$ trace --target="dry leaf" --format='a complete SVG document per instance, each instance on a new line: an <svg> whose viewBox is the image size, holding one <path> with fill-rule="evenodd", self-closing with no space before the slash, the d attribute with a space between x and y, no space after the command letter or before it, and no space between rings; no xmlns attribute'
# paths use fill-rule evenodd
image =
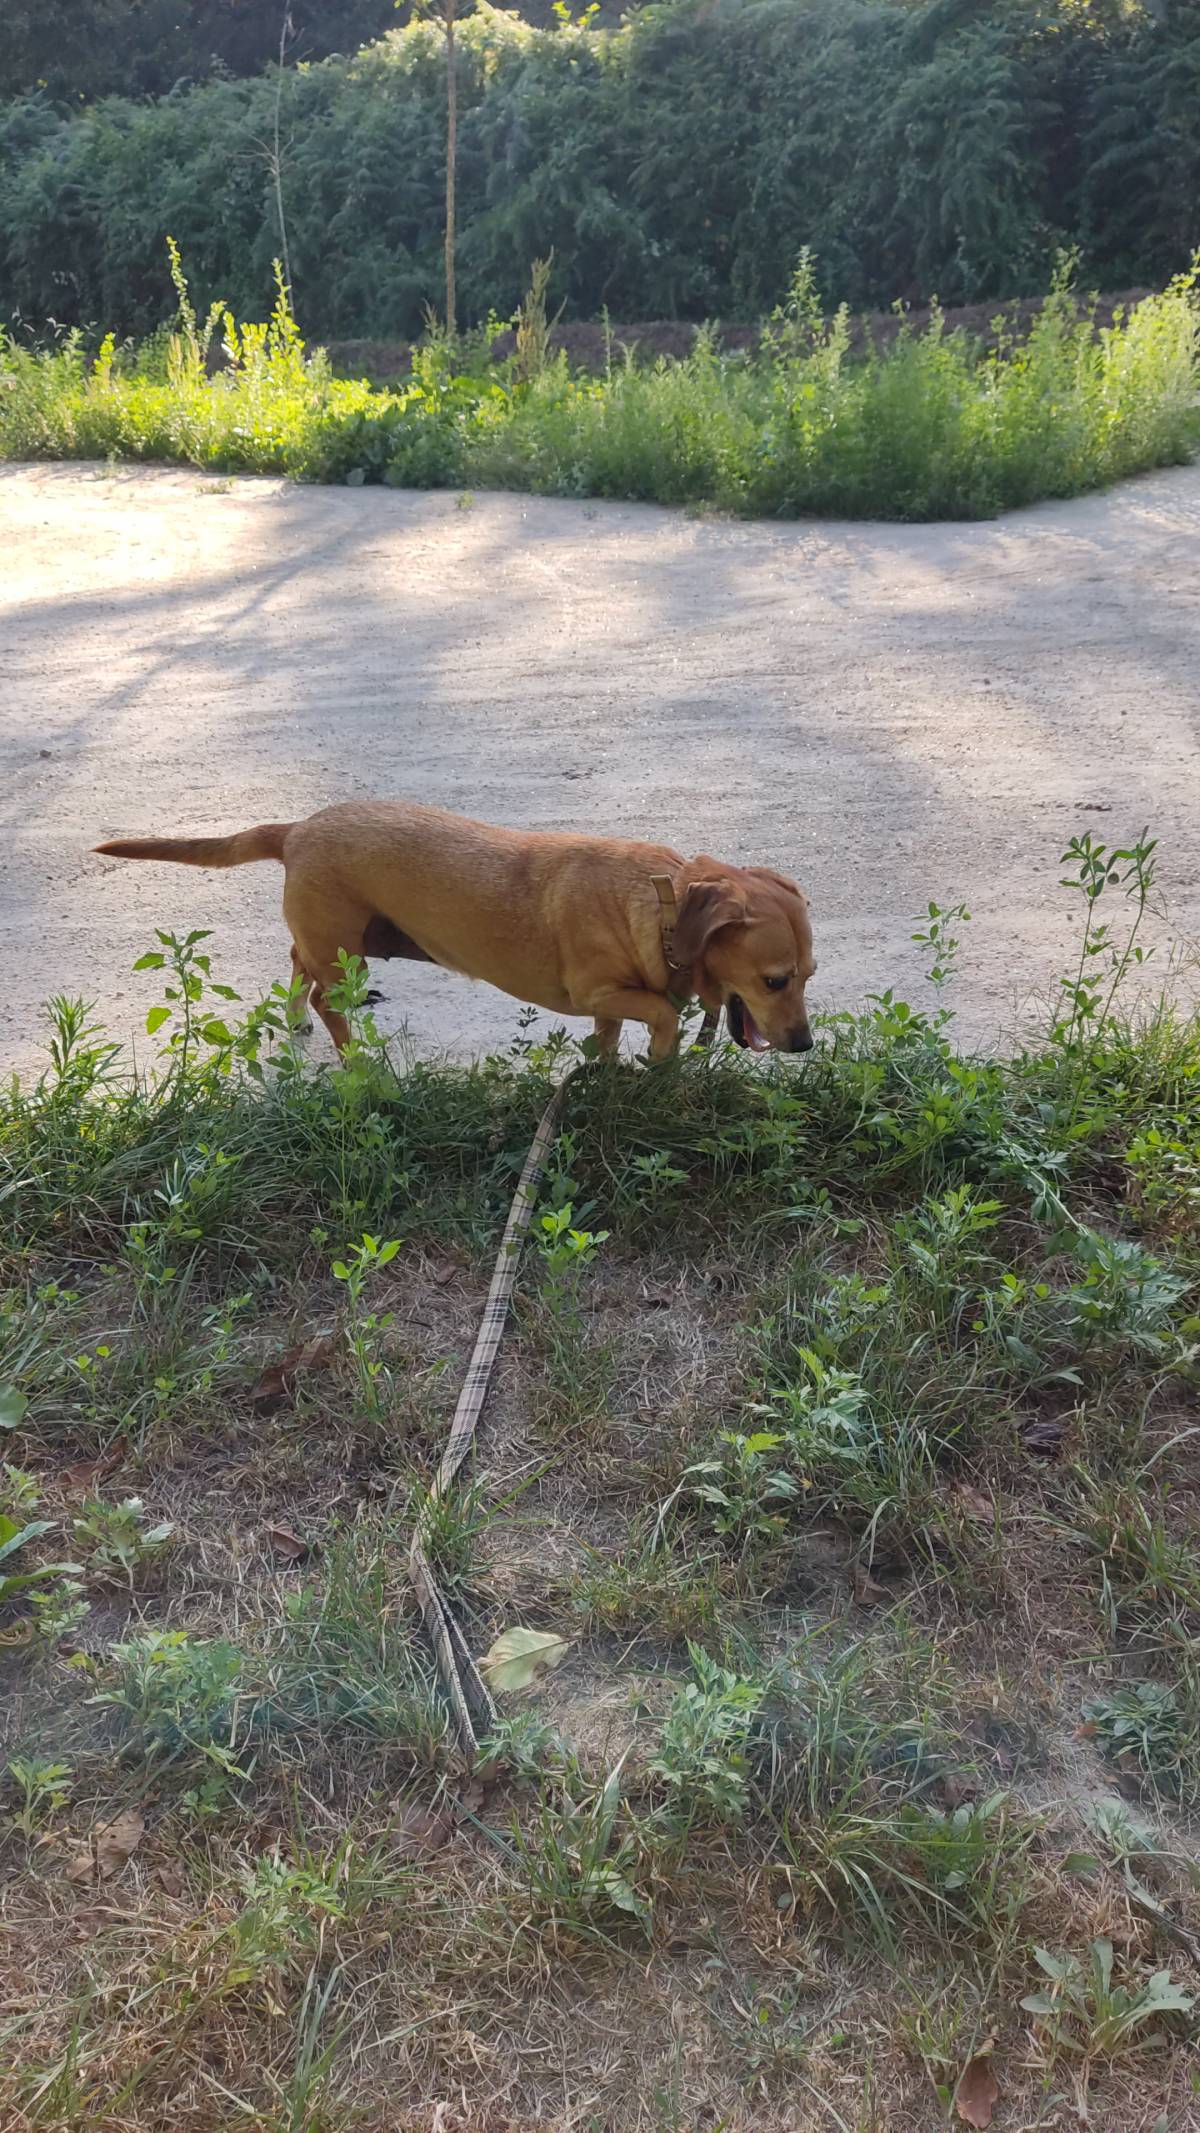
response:
<svg viewBox="0 0 1200 2133"><path fill-rule="evenodd" d="M275 1553L285 1560L291 1562L299 1562L304 1560L310 1552L309 1544L284 1525L271 1525L266 1529L267 1537Z"/></svg>
<svg viewBox="0 0 1200 2133"><path fill-rule="evenodd" d="M557 1668L566 1653L569 1643L555 1632L545 1632L517 1626L500 1634L479 1664L491 1690L497 1693L515 1692L528 1687L540 1670Z"/></svg>
<svg viewBox="0 0 1200 2133"><path fill-rule="evenodd" d="M268 1413L292 1393L297 1377L303 1372L309 1372L328 1366L334 1345L331 1335L322 1335L296 1344L262 1372L250 1395L253 1405Z"/></svg>
<svg viewBox="0 0 1200 2133"><path fill-rule="evenodd" d="M92 1460L76 1463L62 1470L59 1478L61 1486L69 1492L92 1491L122 1464L128 1451L128 1439L123 1436L115 1440L104 1453Z"/></svg>
<svg viewBox="0 0 1200 2133"><path fill-rule="evenodd" d="M676 1292L670 1285L645 1282L641 1288L641 1297L648 1306L655 1308L670 1309L676 1300Z"/></svg>
<svg viewBox="0 0 1200 2133"><path fill-rule="evenodd" d="M94 1838L98 1879L109 1879L123 1868L143 1837L145 1826L144 1819L137 1809L129 1809L95 1831Z"/></svg>
<svg viewBox="0 0 1200 2133"><path fill-rule="evenodd" d="M975 1779L963 1773L948 1772L941 1778L940 1789L942 1802L947 1809L953 1811L978 1797L979 1785Z"/></svg>
<svg viewBox="0 0 1200 2133"><path fill-rule="evenodd" d="M966 1483L957 1483L949 1493L958 1507L967 1517L990 1524L994 1522L995 1508L993 1501L981 1491Z"/></svg>
<svg viewBox="0 0 1200 2133"><path fill-rule="evenodd" d="M871 1577L865 1568L860 1564L853 1564L852 1569L852 1578L854 1597L859 1606L868 1607L886 1603L891 1597L887 1589Z"/></svg>
<svg viewBox="0 0 1200 2133"><path fill-rule="evenodd" d="M1021 1430L1021 1439L1027 1449L1041 1456L1054 1457L1061 1448L1065 1432L1065 1421L1057 1418L1045 1418L1030 1422Z"/></svg>
<svg viewBox="0 0 1200 2133"><path fill-rule="evenodd" d="M160 1886L169 1897L178 1898L184 1894L185 1878L181 1865L175 1861L168 1861L157 1867L157 1878Z"/></svg>
<svg viewBox="0 0 1200 2133"><path fill-rule="evenodd" d="M964 2069L955 2091L954 2102L957 2115L961 2121L977 2130L991 2126L994 2108L1000 2096L1000 2088L993 2071L989 2052L982 2052L973 2056Z"/></svg>
<svg viewBox="0 0 1200 2133"><path fill-rule="evenodd" d="M115 1922L124 1920L129 1914L109 1906L80 1906L71 1916L70 1938L77 1942L89 1939Z"/></svg>
<svg viewBox="0 0 1200 2133"><path fill-rule="evenodd" d="M67 1879L78 1885L89 1885L94 1882L96 1874L96 1866L94 1853L90 1841L85 1851L78 1852L69 1862L66 1868Z"/></svg>
<svg viewBox="0 0 1200 2133"><path fill-rule="evenodd" d="M432 1810L411 1802L403 1811L398 1826L398 1840L404 1850L416 1855L431 1853L444 1847L452 1839L454 1828L452 1816L447 1809Z"/></svg>
<svg viewBox="0 0 1200 2133"><path fill-rule="evenodd" d="M98 1826L92 1833L87 1849L77 1854L67 1867L67 1878L80 1885L110 1879L122 1870L141 1841L145 1828L144 1819L137 1809L129 1809L109 1822Z"/></svg>

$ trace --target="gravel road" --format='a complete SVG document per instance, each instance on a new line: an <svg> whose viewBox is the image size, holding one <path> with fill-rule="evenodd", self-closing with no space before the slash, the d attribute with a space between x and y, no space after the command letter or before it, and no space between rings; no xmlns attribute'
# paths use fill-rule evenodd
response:
<svg viewBox="0 0 1200 2133"><path fill-rule="evenodd" d="M957 1001L964 1038L987 1042L1036 1010L1063 963L1072 925L1058 855L1076 831L1120 841L1149 822L1161 840L1160 964L1175 941L1181 988L1194 992L1200 894L1200 467L1170 470L1094 498L1035 508L993 523L928 526L731 523L651 508L517 497L317 488L158 470L18 466L0 469L0 928L5 996L0 1066L28 1071L41 1055L40 1002L53 991L86 993L118 1035L140 1031L157 982L130 969L156 928L211 927L216 972L249 996L287 970L276 867L217 874L100 860L88 848L104 836L231 829L363 794L411 796L502 822L642 835L795 872L810 892L820 965L817 1005L847 1007L885 986L917 999L923 959L911 943L912 917L932 899L970 904ZM424 1052L503 1046L517 1027L515 1003L435 969L389 964L381 1018Z"/></svg>

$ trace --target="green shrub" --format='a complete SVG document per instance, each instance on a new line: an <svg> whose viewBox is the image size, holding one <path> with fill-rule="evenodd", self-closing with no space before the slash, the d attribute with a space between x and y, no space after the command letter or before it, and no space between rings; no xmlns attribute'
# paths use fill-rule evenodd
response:
<svg viewBox="0 0 1200 2133"><path fill-rule="evenodd" d="M1169 277L1200 240L1200 34L1195 7L1010 0L671 0L630 11L619 28L532 27L484 4L459 28L459 299L465 317L512 312L535 259L555 255L555 294L575 317L757 317L781 299L800 245L814 248L828 299L861 307L939 295L954 304L1044 290L1060 245L1079 245L1089 278L1109 288ZM176 233L205 293L253 313L281 240L271 156L278 90L289 257L306 330L323 337L414 335L441 286L445 56L437 24L415 21L355 55L352 42L387 19L377 0L346 3L327 43L350 55L239 80L199 80L225 34L180 23L197 9L169 9L156 71L148 9L139 6L136 65L115 60L124 22L91 47L77 24L26 63L0 43L0 82L48 81L72 106L61 115L40 95L0 107L0 318L149 333L165 314L158 264L165 232ZM84 93L129 86L80 112L74 89L81 64ZM279 37L278 8L256 51Z"/></svg>
<svg viewBox="0 0 1200 2133"><path fill-rule="evenodd" d="M1045 496L1065 496L1188 455L1197 437L1198 323L1194 268L1099 335L1076 315L1062 275L1027 344L1004 355L985 355L964 333L946 334L937 315L923 334L903 334L889 351L849 360L845 316L821 319L809 263L804 260L761 352L752 359L719 356L706 336L687 360L640 370L626 363L599 380L574 377L562 357L524 381L514 367L457 372L439 343L419 352L411 382L393 393L331 378L322 356L307 357L281 288L270 322L240 326L226 313L222 333L236 366L210 380L204 361L218 313L199 329L180 278L181 329L134 357L119 355L110 335L89 366L76 336L55 352L34 353L0 337L0 454L12 458L127 458L363 484L504 486L541 492L709 504L750 515L824 514L919 519L985 515Z"/></svg>

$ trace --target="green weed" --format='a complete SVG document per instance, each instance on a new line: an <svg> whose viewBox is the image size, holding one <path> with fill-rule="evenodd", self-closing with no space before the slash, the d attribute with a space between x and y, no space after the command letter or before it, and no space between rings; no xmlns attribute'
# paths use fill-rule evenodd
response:
<svg viewBox="0 0 1200 2133"><path fill-rule="evenodd" d="M1191 2013L1195 2001L1163 1970L1144 1978L1114 1979L1114 1953L1111 1941L1099 1937L1092 1944L1086 1965L1076 1957L1055 1955L1043 1948L1036 1949L1036 1959L1050 1984L1022 1998L1022 2006L1037 2017L1055 2048L1082 2056L1113 2058L1153 2046L1163 2029Z"/></svg>
<svg viewBox="0 0 1200 2133"><path fill-rule="evenodd" d="M573 377L563 357L549 358L532 310L508 372L455 373L438 341L417 352L410 383L390 392L332 378L320 354L307 358L281 286L269 323L223 326L236 367L210 380L203 354L215 320L198 329L184 290L181 328L168 342L164 376L106 343L89 367L77 335L49 354L0 340L0 453L7 457L152 458L217 470L289 473L302 479L415 486L501 487L695 504L772 517L815 513L909 519L987 515L1044 496L1068 495L1186 455L1194 441L1197 340L1193 268L1097 337L1060 280L1020 351L985 355L963 334L946 335L937 313L923 333L902 332L890 349L849 359L846 317L813 318L811 268L803 266L781 328L752 359L722 357L705 334L685 360L648 369L617 365L601 379ZM930 942L942 983L951 969L954 913L932 912ZM174 1000L175 1038L185 1050L195 1029L186 983ZM1085 968L1067 1015L1074 1025L1097 1004Z"/></svg>

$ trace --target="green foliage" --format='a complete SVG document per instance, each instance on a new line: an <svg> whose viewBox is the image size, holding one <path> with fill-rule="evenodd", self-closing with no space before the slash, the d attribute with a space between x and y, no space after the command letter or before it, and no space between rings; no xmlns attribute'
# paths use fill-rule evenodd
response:
<svg viewBox="0 0 1200 2133"><path fill-rule="evenodd" d="M8 1464L0 1472L0 1615L5 1614L14 1603L26 1600L38 1590L62 1591L58 1581L76 1569L75 1564L35 1562L30 1558L34 1546L54 1530L53 1521L29 1518L26 1514L37 1507L40 1492L30 1475Z"/></svg>
<svg viewBox="0 0 1200 2133"><path fill-rule="evenodd" d="M998 7L925 0L668 0L630 11L619 28L556 19L541 31L484 4L459 26L459 288L467 316L514 311L535 260L555 259L551 308L623 318L761 316L783 297L799 247L813 248L828 299L863 306L929 297L968 303L1046 288L1060 246L1079 246L1088 277L1110 287L1167 278L1200 240L1200 32L1194 7L1093 7L1070 0L1006 0ZM271 156L278 86L289 257L306 326L321 337L413 335L440 288L445 79L441 29L419 19L356 54L353 45L396 19L382 0L295 5L291 58L347 54L249 79L204 78L216 56L237 75L274 56L281 10L270 3L117 6L110 0L71 0L68 35L63 0L9 0L0 37L0 91L103 96L85 112L61 116L43 94L0 111L0 316L149 333L164 317L158 262L165 230L174 230L205 294L252 314L281 241Z"/></svg>
<svg viewBox="0 0 1200 2133"><path fill-rule="evenodd" d="M1035 1951L1037 1962L1050 1984L1022 1999L1021 2005L1043 2023L1058 2048L1090 2059L1093 2055L1115 2058L1152 2047L1172 2018L1191 2014L1195 2001L1163 1970L1146 1977L1114 1982L1114 1950L1110 1940L1099 1938L1092 1942L1087 1965L1072 1955L1055 1955L1041 1947Z"/></svg>
<svg viewBox="0 0 1200 2133"><path fill-rule="evenodd" d="M73 1524L75 1545L92 1570L104 1574L118 1573L132 1586L136 1572L162 1552L174 1532L174 1524L166 1520L151 1527L146 1525L143 1505L139 1498L132 1497L115 1504L106 1504L96 1499L89 1501Z"/></svg>
<svg viewBox="0 0 1200 2133"><path fill-rule="evenodd" d="M673 1826L686 1829L692 1822L737 1823L745 1817L751 1796L750 1743L767 1691L763 1680L743 1676L717 1663L699 1645L688 1644L693 1679L682 1684L664 1723L657 1756L648 1764L648 1774L660 1782L665 1795L664 1812Z"/></svg>
<svg viewBox="0 0 1200 2133"><path fill-rule="evenodd" d="M904 332L887 352L849 360L845 317L821 318L809 262L802 260L788 301L756 358L720 357L707 337L683 363L615 367L602 379L575 378L561 356L523 381L515 364L483 374L456 372L438 341L418 353L412 382L395 392L331 378L322 356L307 357L281 283L269 322L240 326L226 313L223 344L237 356L235 369L210 380L204 364L216 308L201 327L179 276L179 326L162 349L121 356L109 337L90 366L76 334L54 352L33 353L0 333L0 453L7 457L147 459L350 483L482 485L697 504L771 517L818 513L910 519L988 515L1044 496L1068 495L1190 454L1197 438L1198 315L1194 268L1099 335L1075 315L1063 276L1023 346L989 355L963 333L947 334L938 315L923 333ZM170 967L174 979L147 1022L151 1034L168 1025L176 1052L204 1043L234 1053L207 962L200 932L178 941L166 934L140 967ZM1110 968L1106 926L1090 930L1068 997L1067 1033L1076 1042L1140 951L1130 941ZM1110 854L1087 840L1066 856L1096 890L1139 883L1143 909L1153 878L1152 844ZM952 973L959 913L932 911L920 937L934 957L933 983L944 988ZM246 1058L265 1031L262 1018L238 1040Z"/></svg>
<svg viewBox="0 0 1200 2133"><path fill-rule="evenodd" d="M1200 1680L1194 1660L1185 1651L1176 1668L1177 1681L1146 1680L1127 1683L1092 1699L1083 1710L1087 1727L1105 1753L1131 1777L1139 1779L1169 1797L1191 1802L1200 1797Z"/></svg>
<svg viewBox="0 0 1200 2133"><path fill-rule="evenodd" d="M284 57L289 66L346 51L395 24L395 0L293 0L285 11L273 0L7 0L0 21L0 95L11 96L42 89L68 105L110 95L162 96L179 84L215 76L253 74L278 59L285 12Z"/></svg>
<svg viewBox="0 0 1200 2133"><path fill-rule="evenodd" d="M7 1773L20 1797L19 1807L8 1817L8 1826L20 1831L30 1842L41 1827L63 1808L69 1798L73 1773L70 1764L43 1758L15 1758L7 1764Z"/></svg>

